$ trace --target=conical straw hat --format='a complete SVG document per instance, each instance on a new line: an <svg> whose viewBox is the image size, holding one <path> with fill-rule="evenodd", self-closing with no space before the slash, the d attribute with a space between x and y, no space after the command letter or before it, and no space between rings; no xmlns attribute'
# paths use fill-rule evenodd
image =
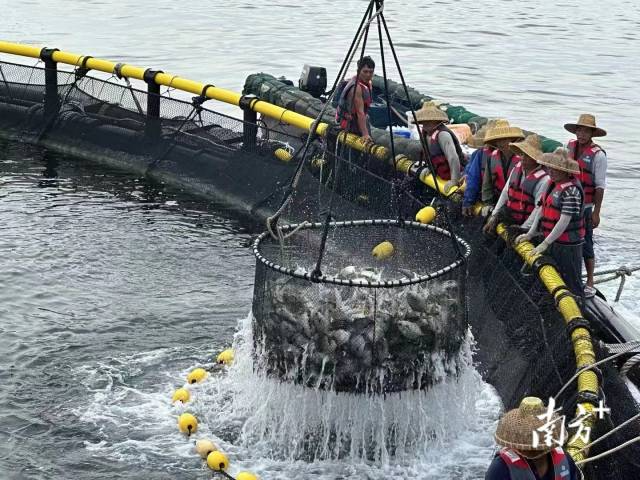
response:
<svg viewBox="0 0 640 480"><path fill-rule="evenodd" d="M575 134L578 126L582 126L587 127L593 129L592 137L599 137L606 136L607 132L603 129L596 126L596 120L594 115L590 114L581 114L578 119L577 123L568 123L563 126L568 131Z"/></svg>
<svg viewBox="0 0 640 480"><path fill-rule="evenodd" d="M513 149L532 158L538 162L540 158L543 153L541 150L541 144L539 136L536 134L532 134L528 136L522 142L510 143L509 146Z"/></svg>
<svg viewBox="0 0 640 480"><path fill-rule="evenodd" d="M449 119L446 113L439 108L432 102L424 102L420 110L417 111L416 114L417 123L429 122L431 121L448 122Z"/></svg>
<svg viewBox="0 0 640 480"><path fill-rule="evenodd" d="M567 149L559 147L552 153L545 153L537 160L539 164L546 166L550 168L566 172L575 175L579 174L580 170L578 162L569 158Z"/></svg>
<svg viewBox="0 0 640 480"><path fill-rule="evenodd" d="M563 444L566 440L567 435L560 437L563 430L558 416L554 415L551 420L554 426L552 437L554 441L550 447L546 442L545 434L539 431L543 426L548 425L548 419L544 417L546 409L541 399L534 397L525 397L521 402L518 408L508 411L500 420L494 438L498 444L504 447L527 451L537 451L541 452L548 451L559 444ZM537 430L539 437L539 443L534 447L534 434Z"/></svg>
<svg viewBox="0 0 640 480"><path fill-rule="evenodd" d="M486 132L494 126L497 120L488 120L486 124L481 127L467 142L467 146L468 145L473 148L482 148L485 144L485 138Z"/></svg>
<svg viewBox="0 0 640 480"><path fill-rule="evenodd" d="M524 139L524 133L520 128L516 127L512 127L507 120L497 120L493 128L489 129L485 137L485 143L500 139Z"/></svg>

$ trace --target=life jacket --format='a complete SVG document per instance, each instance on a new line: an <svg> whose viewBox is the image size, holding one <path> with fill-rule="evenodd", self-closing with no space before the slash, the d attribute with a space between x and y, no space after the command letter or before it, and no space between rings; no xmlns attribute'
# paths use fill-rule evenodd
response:
<svg viewBox="0 0 640 480"><path fill-rule="evenodd" d="M580 168L580 174L579 178L584 190L584 200L585 204L592 204L595 191L594 164L594 159L597 153L604 150L598 145L593 143L583 150L579 158L576 158L576 154L578 146L578 140L574 139L569 142L568 147L569 157L578 161Z"/></svg>
<svg viewBox="0 0 640 480"><path fill-rule="evenodd" d="M508 190L507 208L512 218L516 223L521 224L528 218L535 208L535 191L540 182L544 180L547 176L546 172L541 168L537 168L523 178L524 171L521 160L514 168L511 174Z"/></svg>
<svg viewBox="0 0 640 480"><path fill-rule="evenodd" d="M356 76L347 82L342 89L336 109L336 121L342 130L354 133L363 134L359 130L357 123L357 112L353 98L349 98L349 93L357 85L361 85L364 104L364 113L367 114L372 103L372 86L371 82L367 83L360 82Z"/></svg>
<svg viewBox="0 0 640 480"><path fill-rule="evenodd" d="M536 478L532 470L527 461L511 449L503 448L498 454L508 467L511 480L535 480ZM550 452L554 471L554 480L570 480L571 472L566 453L561 448L557 447Z"/></svg>
<svg viewBox="0 0 640 480"><path fill-rule="evenodd" d="M505 161L501 151L497 149L492 152L489 163L490 167L490 171L492 176L494 189L494 194L497 198L502 191L511 172L515 165L523 159L517 155L512 155L509 159Z"/></svg>
<svg viewBox="0 0 640 480"><path fill-rule="evenodd" d="M560 218L562 207L562 192L572 186L578 187L584 206L584 194L582 188L578 179L573 177L562 183L556 184L552 182L542 200L542 207L541 230L546 239ZM585 235L585 229L583 216L581 207L581 211L573 215L567 227L563 233L556 241L558 244L573 245L582 243Z"/></svg>
<svg viewBox="0 0 640 480"><path fill-rule="evenodd" d="M436 175L445 180L451 180L451 174L449 164L445 154L438 141L439 135L444 132L448 132L452 137L458 158L460 167L462 167L465 157L457 137L454 133L443 124L441 124L430 134L428 144L431 161L436 171Z"/></svg>
<svg viewBox="0 0 640 480"><path fill-rule="evenodd" d="M481 169L480 178L481 186L483 181L485 172L485 167L486 163L490 161L492 155L495 150L491 145L485 145L482 149L482 153L480 169Z"/></svg>

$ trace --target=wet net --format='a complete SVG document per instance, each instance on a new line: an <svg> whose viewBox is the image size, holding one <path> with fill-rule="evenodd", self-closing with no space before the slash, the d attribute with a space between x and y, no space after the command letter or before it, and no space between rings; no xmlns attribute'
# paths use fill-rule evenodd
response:
<svg viewBox="0 0 640 480"><path fill-rule="evenodd" d="M331 223L325 247L326 252L321 274L314 276L315 261L322 237L323 223L282 227L282 235L287 236L284 245L267 234L260 235L254 246L257 264L253 306L257 363L261 369L280 378L313 387L352 392L387 392L425 388L459 372L461 346L467 330L464 299L465 269L461 268L469 250L463 240L464 256L458 260L446 230L413 222L401 222L394 220L364 220ZM377 260L370 252L378 244L394 249L389 258Z"/></svg>

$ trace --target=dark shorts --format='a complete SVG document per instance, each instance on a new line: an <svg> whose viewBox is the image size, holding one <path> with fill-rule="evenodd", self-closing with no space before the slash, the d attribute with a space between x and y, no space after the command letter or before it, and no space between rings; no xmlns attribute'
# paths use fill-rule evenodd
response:
<svg viewBox="0 0 640 480"><path fill-rule="evenodd" d="M584 243L583 248L583 259L594 259L593 232L593 223L592 218L593 206L585 209L584 213L585 235Z"/></svg>
<svg viewBox="0 0 640 480"><path fill-rule="evenodd" d="M567 286L571 292L579 297L583 297L582 271L583 245L564 245L554 242L549 248L547 252L556 262L560 273Z"/></svg>

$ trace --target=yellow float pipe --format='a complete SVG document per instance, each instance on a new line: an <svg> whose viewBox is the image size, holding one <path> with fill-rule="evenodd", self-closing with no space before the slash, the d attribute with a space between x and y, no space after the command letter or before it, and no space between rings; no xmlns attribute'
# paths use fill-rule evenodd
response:
<svg viewBox="0 0 640 480"><path fill-rule="evenodd" d="M249 108L256 112L309 132L316 119L314 119L255 98L249 104ZM115 71L116 63L106 60L57 50L52 53L52 61L77 67L86 59L84 66L89 69L111 74ZM389 149L380 145L367 145L360 136L342 131L338 136L338 141L349 147L362 152L366 152L380 160L391 161ZM154 80L157 84L194 94L202 94L205 84L162 72L158 72L155 76ZM214 86L209 86L204 93L209 98L239 107L242 96L241 94ZM0 42L0 52L39 59L42 48L6 42ZM445 192L446 181L439 178L435 180L429 171L425 170L420 174L419 179L424 184L446 196L463 191L465 186L454 186ZM122 76L139 80L144 80L144 74L147 69L127 64L122 64L119 72ZM414 162L404 156L400 156L395 163L397 169L405 173L409 172ZM325 136L329 130L329 124L321 122L317 124L316 135Z"/></svg>
<svg viewBox="0 0 640 480"><path fill-rule="evenodd" d="M9 42L0 41L0 52L19 56L23 56L33 58L39 58L40 56L41 48L36 47L28 45L21 44L17 44Z"/></svg>
<svg viewBox="0 0 640 480"><path fill-rule="evenodd" d="M576 318L582 318L582 313L575 299L571 296L562 296L562 291L557 287L567 287L557 269L550 265L544 265L539 272L539 278L549 292L553 294L557 304L557 308L567 323ZM575 328L571 336L577 368L581 369L595 363L596 359L592 341L588 330L584 328ZM577 383L578 391L599 394L599 381L594 371L586 370L578 375ZM532 266L537 259L542 256L539 254L531 254L534 247L530 242L522 242L514 247L514 248L528 266ZM587 457L587 450L579 452L585 445L581 439L574 437L567 444L566 449L575 461L579 461ZM507 230L504 224L498 224L496 231L504 240L508 242ZM593 413L593 406L589 403L581 403L580 406L589 413ZM590 416L585 420L584 425L592 428L595 423L594 417ZM576 410L576 417L580 411Z"/></svg>

